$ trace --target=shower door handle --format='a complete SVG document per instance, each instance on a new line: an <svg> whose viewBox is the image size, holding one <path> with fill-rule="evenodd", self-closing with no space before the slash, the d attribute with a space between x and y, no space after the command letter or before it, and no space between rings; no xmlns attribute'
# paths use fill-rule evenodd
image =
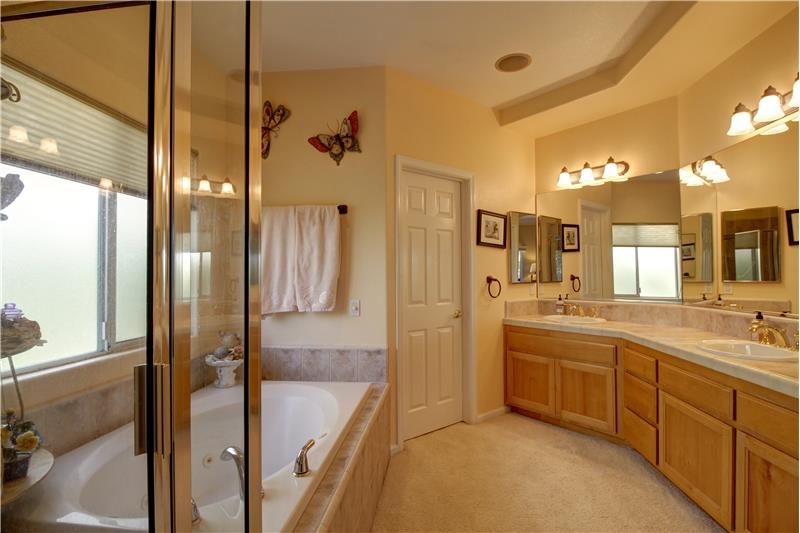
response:
<svg viewBox="0 0 800 533"><path fill-rule="evenodd" d="M134 365L134 455L140 455L147 452L147 364Z"/></svg>

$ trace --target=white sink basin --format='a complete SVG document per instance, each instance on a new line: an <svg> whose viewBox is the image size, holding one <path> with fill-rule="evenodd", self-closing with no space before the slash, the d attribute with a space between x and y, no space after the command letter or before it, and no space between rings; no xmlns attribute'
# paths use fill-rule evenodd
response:
<svg viewBox="0 0 800 533"><path fill-rule="evenodd" d="M577 316L561 315L555 314L557 315L547 315L541 318L547 321L556 323L573 324L581 324L585 325L596 324L606 322L606 319L597 317Z"/></svg>
<svg viewBox="0 0 800 533"><path fill-rule="evenodd" d="M739 341L733 340L705 340L698 343L700 348L712 354L743 359L771 361L798 361L798 353L790 350L743 340Z"/></svg>

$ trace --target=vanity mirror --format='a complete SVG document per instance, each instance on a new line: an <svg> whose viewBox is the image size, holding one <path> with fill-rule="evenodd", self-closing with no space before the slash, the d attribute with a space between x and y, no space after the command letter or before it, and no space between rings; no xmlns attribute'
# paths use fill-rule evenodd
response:
<svg viewBox="0 0 800 533"><path fill-rule="evenodd" d="M709 283L713 281L713 214L709 212L681 216L680 240L681 244L681 260L682 278L684 285L688 283Z"/></svg>
<svg viewBox="0 0 800 533"><path fill-rule="evenodd" d="M537 248L536 215L531 213L513 212L508 213L510 244L509 249L510 283L534 283L537 279Z"/></svg>
<svg viewBox="0 0 800 533"><path fill-rule="evenodd" d="M539 215L538 220L538 240L539 274L538 279L540 283L558 283L562 282L562 244L561 240L562 228L562 222L560 218Z"/></svg>
<svg viewBox="0 0 800 533"><path fill-rule="evenodd" d="M580 250L562 255L563 282L557 285L539 285L539 298L551 298L563 293L586 299L630 299L681 300L681 285L680 190L677 170L671 170L654 174L630 178L629 181L609 183L601 187L586 187L548 192L537 195L537 211L540 221L552 217L566 224L577 224L580 232ZM573 287L569 280L571 276L578 276L581 282ZM544 252L540 252L541 264L540 275L544 274Z"/></svg>
<svg viewBox="0 0 800 533"><path fill-rule="evenodd" d="M789 121L788 130L774 135L757 135L714 154L712 158L725 167L729 181L700 184L696 186L681 185L682 243L686 234L696 234L696 215L711 213L712 239L712 276L709 280L684 276L683 292L686 303L716 299L720 293L724 307L747 311L798 312L798 247L790 243L785 212L798 208L798 122ZM686 173L690 168L688 164L682 171Z"/></svg>

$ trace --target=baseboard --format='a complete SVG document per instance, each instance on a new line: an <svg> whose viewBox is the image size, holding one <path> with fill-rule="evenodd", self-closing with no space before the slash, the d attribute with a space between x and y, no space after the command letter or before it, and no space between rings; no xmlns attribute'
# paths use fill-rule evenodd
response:
<svg viewBox="0 0 800 533"><path fill-rule="evenodd" d="M480 423L490 419L501 415L506 413L510 411L510 408L507 406L502 406L502 407L477 415L474 423Z"/></svg>

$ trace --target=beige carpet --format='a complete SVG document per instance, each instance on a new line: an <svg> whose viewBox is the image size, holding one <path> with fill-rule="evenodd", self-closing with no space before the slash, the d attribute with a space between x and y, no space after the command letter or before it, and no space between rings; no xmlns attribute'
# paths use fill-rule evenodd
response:
<svg viewBox="0 0 800 533"><path fill-rule="evenodd" d="M391 459L372 531L425 531L650 532L719 532L724 531L642 458L630 449L599 439L570 431L514 414L507 414L477 425L457 424L407 442L404 450Z"/></svg>

